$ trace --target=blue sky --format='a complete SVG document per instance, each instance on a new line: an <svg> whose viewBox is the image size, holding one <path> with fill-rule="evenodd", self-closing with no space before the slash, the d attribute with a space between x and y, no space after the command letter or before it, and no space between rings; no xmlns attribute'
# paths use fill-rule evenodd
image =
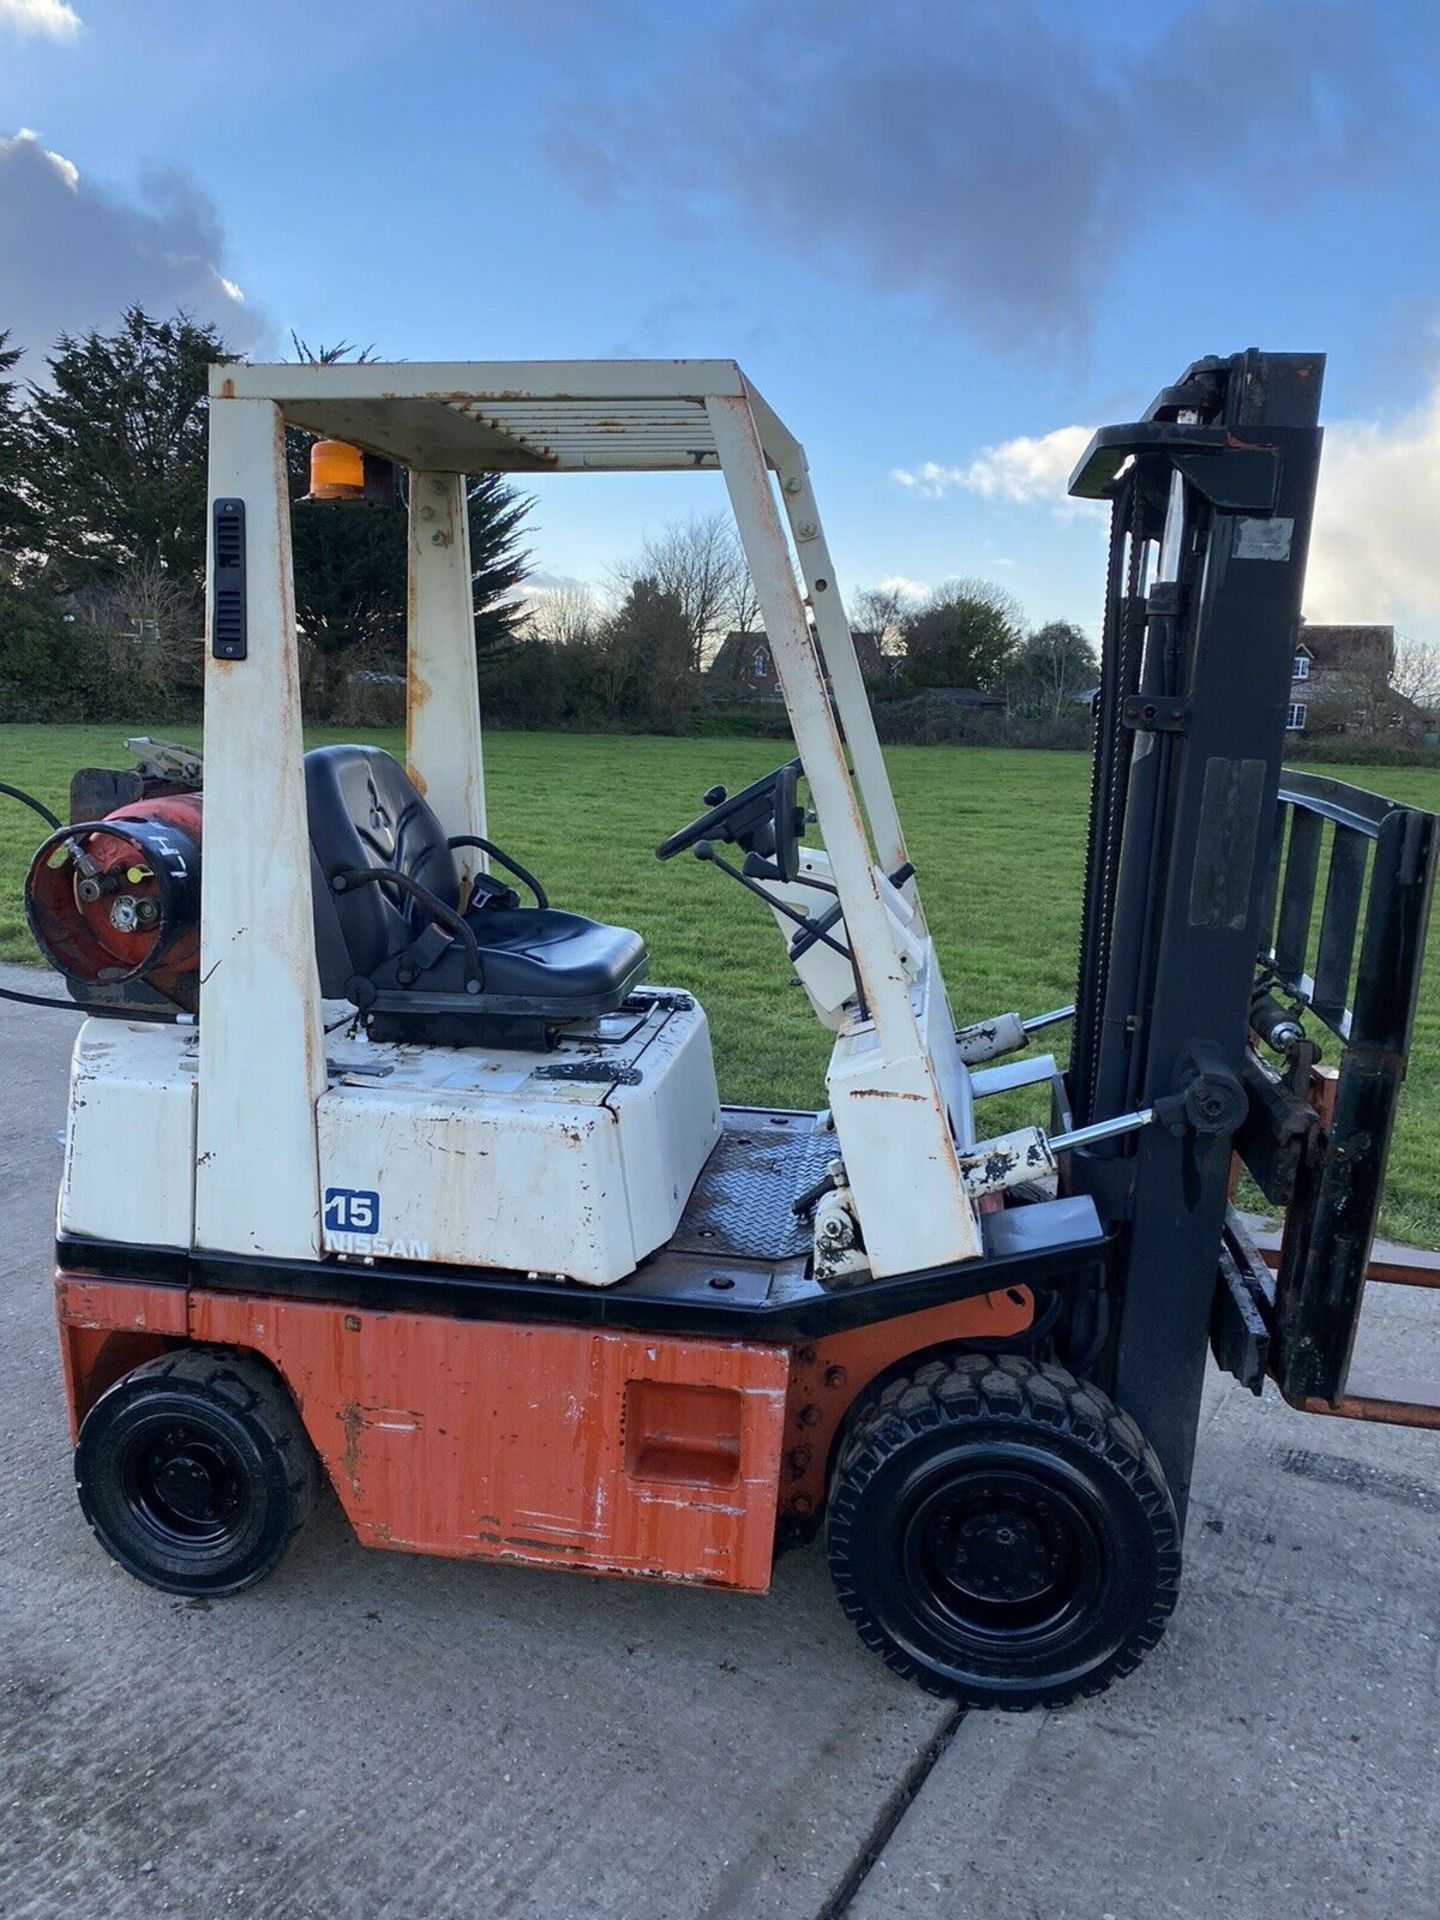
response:
<svg viewBox="0 0 1440 1920"><path fill-rule="evenodd" d="M1311 617L1393 619L1412 636L1440 641L1440 9L1424 0L1090 0L1090 4L703 0L249 0L237 9L168 0L0 0L0 326L42 348L58 327L107 326L128 299L212 317L257 358L286 353L291 327L315 344L346 338L404 358L733 355L806 442L844 586L978 574L1007 586L1035 620L1068 616L1092 627L1101 589L1101 527L1062 499L1079 429L1130 415L1193 356L1251 345L1327 351L1327 461L1309 597ZM591 581L667 519L720 505L718 480L549 480L539 488L531 544L544 572Z"/></svg>

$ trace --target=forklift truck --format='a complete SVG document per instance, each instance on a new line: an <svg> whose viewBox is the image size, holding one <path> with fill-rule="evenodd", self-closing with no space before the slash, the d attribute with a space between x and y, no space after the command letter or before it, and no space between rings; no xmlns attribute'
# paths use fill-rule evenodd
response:
<svg viewBox="0 0 1440 1920"><path fill-rule="evenodd" d="M75 1046L57 1245L57 1307L80 1502L105 1551L167 1593L229 1595L270 1572L326 1482L367 1546L764 1591L778 1541L821 1533L841 1602L863 1640L904 1677L971 1704L1017 1708L1098 1691L1156 1644L1175 1603L1206 1352L1258 1393L1267 1376L1300 1408L1436 1423L1418 1397L1359 1395L1346 1381L1417 988L1436 853L1435 817L1280 768L1318 453L1322 357L1251 352L1194 363L1139 421L1096 433L1070 488L1113 509L1076 1005L956 1023L906 847L801 446L733 362L221 365L212 370L204 773L150 742L137 773L86 771L30 870L26 906L37 941L88 1015ZM726 1108L718 1098L704 1011L688 991L646 983L643 939L550 901L541 878L487 835L464 476L481 472L719 471L727 484L793 729L795 757L733 795L718 786L657 854L692 853L764 903L832 1046L823 1112ZM370 745L303 748L284 450L287 427L314 433L316 498L409 497L407 765ZM1238 1153L1288 1222L1274 1275L1228 1203ZM1029 1086L1050 1125L986 1129L985 1101ZM1073 1017L1070 1065L1028 1048Z"/></svg>

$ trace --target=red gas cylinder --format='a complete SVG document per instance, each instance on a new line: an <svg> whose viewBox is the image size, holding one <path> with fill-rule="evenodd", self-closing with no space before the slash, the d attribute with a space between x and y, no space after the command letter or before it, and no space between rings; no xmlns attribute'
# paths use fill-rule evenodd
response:
<svg viewBox="0 0 1440 1920"><path fill-rule="evenodd" d="M197 792L141 801L121 807L100 820L64 826L43 843L32 860L25 891L27 922L46 960L74 982L112 986L139 979L190 1012L198 1008L202 795Z"/></svg>

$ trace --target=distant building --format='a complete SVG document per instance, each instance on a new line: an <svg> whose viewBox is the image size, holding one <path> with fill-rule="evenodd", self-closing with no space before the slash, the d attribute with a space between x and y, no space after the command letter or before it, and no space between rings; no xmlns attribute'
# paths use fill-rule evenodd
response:
<svg viewBox="0 0 1440 1920"><path fill-rule="evenodd" d="M923 703L934 706L955 707L978 711L1005 710L1006 703L1003 697L972 687L937 687L925 688L917 697Z"/></svg>
<svg viewBox="0 0 1440 1920"><path fill-rule="evenodd" d="M761 630L753 632L729 632L706 671L714 690L728 689L738 698L779 701L782 696L772 650L766 633ZM874 632L858 631L853 636L862 677L868 681L885 677L890 668Z"/></svg>
<svg viewBox="0 0 1440 1920"><path fill-rule="evenodd" d="M1391 625L1312 625L1302 622L1294 656L1287 731L1298 732L1308 728L1311 706L1343 698L1346 679L1390 680L1395 665L1395 631Z"/></svg>

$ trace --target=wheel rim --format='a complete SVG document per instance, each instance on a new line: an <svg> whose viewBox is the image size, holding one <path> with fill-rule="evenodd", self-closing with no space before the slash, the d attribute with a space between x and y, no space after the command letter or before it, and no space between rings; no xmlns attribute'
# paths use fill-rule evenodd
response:
<svg viewBox="0 0 1440 1920"><path fill-rule="evenodd" d="M224 1435L199 1420L175 1415L159 1415L141 1423L128 1435L120 1464L120 1491L129 1514L152 1537L173 1551L210 1554L240 1536L246 1516L246 1478L240 1454Z"/></svg>
<svg viewBox="0 0 1440 1920"><path fill-rule="evenodd" d="M1083 1637L1100 1611L1114 1560L1105 1512L1083 1480L1071 1476L1057 1460L1003 1466L992 1463L958 1464L912 1488L900 1511L899 1560L908 1599L932 1633L956 1654L1006 1660L1051 1653Z"/></svg>

